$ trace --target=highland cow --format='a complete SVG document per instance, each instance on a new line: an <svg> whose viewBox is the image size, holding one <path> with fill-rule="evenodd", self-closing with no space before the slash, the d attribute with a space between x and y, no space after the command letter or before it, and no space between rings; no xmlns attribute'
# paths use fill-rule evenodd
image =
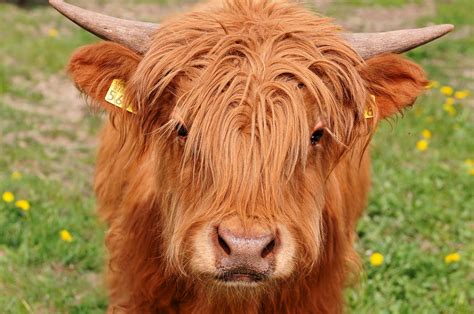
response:
<svg viewBox="0 0 474 314"><path fill-rule="evenodd" d="M449 24L420 29L368 34L345 33L328 19L314 14L297 4L278 1L231 0L222 4L213 4L167 21L160 25L119 19L87 11L60 1L50 1L60 12L89 31L109 41L80 48L72 56L68 68L71 78L92 103L108 112L109 117L102 132L96 171L95 186L100 215L107 222L109 313L340 313L343 309L343 289L351 273L358 272L358 257L353 247L356 223L365 206L370 183L369 142L379 122L398 113L413 104L428 82L420 66L394 53L401 53L441 36L453 29Z"/></svg>

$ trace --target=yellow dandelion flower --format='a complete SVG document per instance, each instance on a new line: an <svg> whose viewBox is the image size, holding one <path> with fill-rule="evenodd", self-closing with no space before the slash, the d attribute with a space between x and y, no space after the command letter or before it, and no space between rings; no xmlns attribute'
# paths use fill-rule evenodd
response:
<svg viewBox="0 0 474 314"><path fill-rule="evenodd" d="M21 209L26 212L30 210L30 205L28 201L26 200L19 200L15 202L15 206Z"/></svg>
<svg viewBox="0 0 474 314"><path fill-rule="evenodd" d="M438 88L440 86L439 82L434 80L435 81L430 81L426 87L427 89Z"/></svg>
<svg viewBox="0 0 474 314"><path fill-rule="evenodd" d="M447 106L452 105L455 103L455 99L453 97L449 97L445 99L445 101L444 105L449 105Z"/></svg>
<svg viewBox="0 0 474 314"><path fill-rule="evenodd" d="M423 139L417 142L416 147L419 151L423 151L427 150L428 146L429 145L427 140Z"/></svg>
<svg viewBox="0 0 474 314"><path fill-rule="evenodd" d="M372 254L371 253L370 260L370 264L373 266L380 266L382 265L384 261L384 256L380 253L376 252Z"/></svg>
<svg viewBox="0 0 474 314"><path fill-rule="evenodd" d="M447 112L450 116L455 116L457 112L455 108L453 107L455 106L445 104L443 107L443 110Z"/></svg>
<svg viewBox="0 0 474 314"><path fill-rule="evenodd" d="M73 238L71 234L68 230L64 229L60 231L60 235L61 239L62 240L66 242L72 242Z"/></svg>
<svg viewBox="0 0 474 314"><path fill-rule="evenodd" d="M449 264L459 262L461 257L459 253L455 252L450 254L449 254L445 256L444 260L446 264Z"/></svg>
<svg viewBox="0 0 474 314"><path fill-rule="evenodd" d="M48 32L48 36L51 37L55 38L55 37L59 36L57 35L59 34L57 29L55 28L50 28Z"/></svg>
<svg viewBox="0 0 474 314"><path fill-rule="evenodd" d="M469 174L474 176L474 168L470 168L472 169L469 169Z"/></svg>
<svg viewBox="0 0 474 314"><path fill-rule="evenodd" d="M422 132L422 134L423 138L428 139L430 139L432 136L431 130L430 132L428 129L424 129Z"/></svg>
<svg viewBox="0 0 474 314"><path fill-rule="evenodd" d="M463 99L467 97L468 95L469 97L469 91L465 90L461 90L463 91L456 91L454 95L455 98L458 99Z"/></svg>
<svg viewBox="0 0 474 314"><path fill-rule="evenodd" d="M451 96L453 92L453 88L449 86L443 86L440 88L440 92L445 95L447 96Z"/></svg>
<svg viewBox="0 0 474 314"><path fill-rule="evenodd" d="M474 160L470 159L467 159L463 162L469 167L474 167Z"/></svg>
<svg viewBox="0 0 474 314"><path fill-rule="evenodd" d="M14 194L12 192L8 191L7 191L2 194L2 198L4 202L9 203L13 202L15 199Z"/></svg>
<svg viewBox="0 0 474 314"><path fill-rule="evenodd" d="M14 180L20 180L22 178L22 174L20 172L16 171L14 171L11 175L11 179Z"/></svg>

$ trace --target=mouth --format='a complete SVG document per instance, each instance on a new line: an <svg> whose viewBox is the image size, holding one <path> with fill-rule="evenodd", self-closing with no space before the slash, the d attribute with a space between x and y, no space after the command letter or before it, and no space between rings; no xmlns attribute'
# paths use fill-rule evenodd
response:
<svg viewBox="0 0 474 314"><path fill-rule="evenodd" d="M230 284L256 284L264 281L269 277L265 273L257 272L252 270L246 269L237 269L225 271L216 276L215 279L220 282Z"/></svg>

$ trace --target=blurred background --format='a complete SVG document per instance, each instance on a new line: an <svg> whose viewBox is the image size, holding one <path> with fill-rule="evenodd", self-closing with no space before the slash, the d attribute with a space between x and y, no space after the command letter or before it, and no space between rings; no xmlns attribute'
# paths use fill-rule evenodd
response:
<svg viewBox="0 0 474 314"><path fill-rule="evenodd" d="M429 25L435 23L453 23L457 29L446 37L410 52L408 56L426 68L431 81L425 95L419 98L415 107L401 117L381 124L372 145L373 167L373 188L368 209L357 227L360 240L357 245L364 267L359 283L347 290L348 313L474 313L474 307L474 87L474 0L320 0L306 3L313 10L332 17L347 29L358 32L380 31ZM64 18L40 0L0 1L0 175L0 313L103 313L107 305L102 276L105 252L103 241L105 228L96 218L92 186L94 158L97 145L97 135L103 116L91 114L63 69L75 48L99 40ZM69 0L85 8L118 17L158 22L165 17L190 9L193 1Z"/></svg>

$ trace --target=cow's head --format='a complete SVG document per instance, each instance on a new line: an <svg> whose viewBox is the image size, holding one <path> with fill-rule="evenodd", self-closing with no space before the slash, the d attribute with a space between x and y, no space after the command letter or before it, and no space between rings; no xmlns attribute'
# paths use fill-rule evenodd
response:
<svg viewBox="0 0 474 314"><path fill-rule="evenodd" d="M354 161L351 167L358 168L367 144L379 120L394 115L413 103L426 84L424 73L419 66L392 53L405 51L440 36L450 30L451 26L378 34L345 34L328 20L315 15L293 4L265 1L234 1L222 6L185 15L160 25L123 21L83 11L55 0L58 9L90 31L119 43L104 42L81 48L72 57L68 70L80 89L109 112L128 149L121 150L132 158L144 160L153 179L145 188L152 194L162 220L160 231L169 267L225 285L256 286L288 277L298 269L317 264L321 258L325 234L323 219L325 204L345 193L345 183L330 179L338 162L347 157ZM104 98L113 79L123 80L127 87L126 102L134 108L134 114L110 105Z"/></svg>

